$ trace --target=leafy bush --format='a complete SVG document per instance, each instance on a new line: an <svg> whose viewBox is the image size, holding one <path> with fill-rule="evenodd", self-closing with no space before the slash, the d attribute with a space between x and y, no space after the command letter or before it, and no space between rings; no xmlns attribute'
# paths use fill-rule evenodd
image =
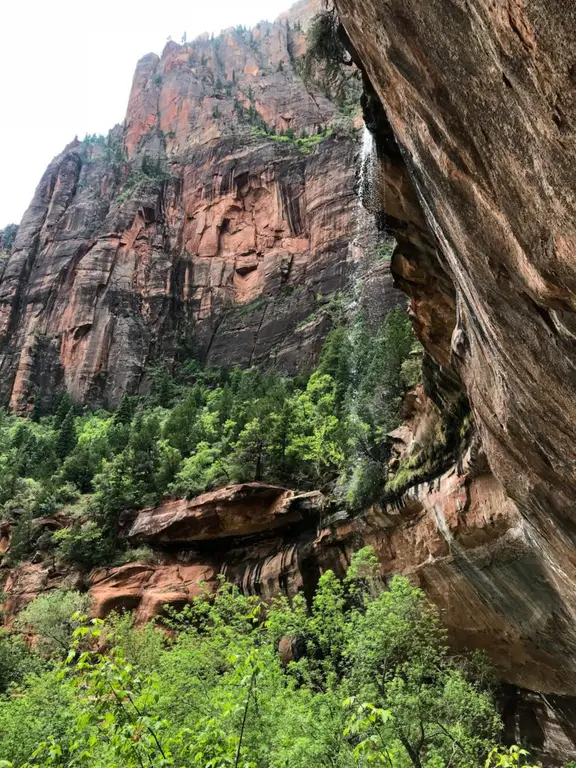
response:
<svg viewBox="0 0 576 768"><path fill-rule="evenodd" d="M112 766L252 766L256 768L293 768L385 765L394 768L460 768L523 765L524 751L497 747L501 726L486 673L477 659L451 656L436 611L427 603L422 592L397 576L386 588L376 575L377 559L369 549L356 554L344 581L330 572L324 573L309 609L301 596L266 606L258 598L245 596L223 581L216 595L202 595L180 612L169 610L164 622L170 631L170 639L149 627L135 631L128 616L78 625L67 661L30 675L18 690L0 700L0 754L17 766L78 766L105 768ZM18 724L26 723L21 738L16 738Z"/></svg>
<svg viewBox="0 0 576 768"><path fill-rule="evenodd" d="M58 558L81 569L89 569L97 565L103 565L110 561L114 554L114 547L107 541L103 532L93 520L78 522L72 526L58 530L52 536L52 541L55 546L55 553Z"/></svg>
<svg viewBox="0 0 576 768"><path fill-rule="evenodd" d="M312 20L306 36L306 52L296 63L296 69L304 81L315 85L323 90L330 99L336 102L345 115L358 110L362 89L358 72L352 66L351 58L346 48L342 31L336 9L332 7L323 9Z"/></svg>
<svg viewBox="0 0 576 768"><path fill-rule="evenodd" d="M17 224L10 224L0 230L0 252L5 251L10 252L14 243L19 227Z"/></svg>
<svg viewBox="0 0 576 768"><path fill-rule="evenodd" d="M39 670L40 666L37 656L31 652L25 642L19 637L11 634L5 630L0 628L0 695L4 693L12 686L21 682L27 673Z"/></svg>
<svg viewBox="0 0 576 768"><path fill-rule="evenodd" d="M76 591L67 591L55 590L41 595L28 604L18 615L16 621L17 628L26 633L34 636L37 649L48 656L65 656L70 646L75 629L78 625L78 620L72 617L76 614L84 614L89 606L89 597Z"/></svg>

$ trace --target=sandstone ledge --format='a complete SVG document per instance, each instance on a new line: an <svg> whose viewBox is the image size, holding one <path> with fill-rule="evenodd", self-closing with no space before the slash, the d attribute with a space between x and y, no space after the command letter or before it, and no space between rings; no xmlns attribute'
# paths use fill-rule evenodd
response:
<svg viewBox="0 0 576 768"><path fill-rule="evenodd" d="M183 543L232 536L242 536L258 533L301 521L312 515L317 516L323 507L324 497L318 492L300 493L280 487L256 483L244 483L219 489L188 500L182 499L168 500L153 508L148 508L139 512L128 533L128 537L154 543Z"/></svg>

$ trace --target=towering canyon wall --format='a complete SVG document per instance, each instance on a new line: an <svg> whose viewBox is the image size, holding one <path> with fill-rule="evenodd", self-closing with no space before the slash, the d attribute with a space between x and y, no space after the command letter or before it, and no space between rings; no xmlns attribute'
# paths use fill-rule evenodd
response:
<svg viewBox="0 0 576 768"><path fill-rule="evenodd" d="M488 546L485 561L472 560L459 541L447 537L453 563L449 583L441 580L429 585L441 604L469 595L473 602L461 609L468 617L468 639L474 635L472 615L493 630L493 657L511 660L504 677L546 694L576 694L576 549L576 476L574 303L576 211L574 188L576 106L574 100L576 63L571 42L576 31L576 14L570 4L546 0L484 2L336 0L353 57L365 73L365 112L376 137L381 173L380 206L399 242L391 266L398 282L409 295L416 329L446 382L460 381L469 401L489 466L505 495L499 505L508 537ZM558 730L562 742L574 737L569 713ZM491 523L484 531L497 532Z"/></svg>
<svg viewBox="0 0 576 768"><path fill-rule="evenodd" d="M456 645L486 649L508 685L532 690L531 698L510 696L505 714L513 736L517 726L555 761L574 755L576 674L574 363L574 128L574 11L550 0L454 3L447 0L337 0L352 55L365 74L364 114L376 141L378 194L374 206L398 241L391 267L397 284L409 295L413 323L427 351L425 386L408 398L405 425L394 433L396 469L432 443L441 417L469 402L478 434L463 431L460 456L445 456L426 477L405 479L389 502L351 515L319 496L248 484L206 495L194 501L170 500L126 522L125 535L153 545L158 560L80 574L60 572L53 563L27 563L9 574L4 586L12 613L40 591L72 583L90 590L99 615L117 607L134 609L140 621L187 600L222 570L248 590L268 596L279 590L310 592L323 569L343 570L351 552L366 543L374 546L384 573L407 573L436 603ZM123 393L145 389L147 367L188 354L192 345L207 362L245 365L272 361L289 373L315 360L330 320L316 309L347 285L356 252L355 140L340 128L337 106L295 77L294 64L304 45L301 20L311 13L306 6L283 20L184 45L169 44L161 57L148 55L138 64L125 122L105 141L74 141L50 166L22 223L0 287L0 388L13 407L21 412L65 386L79 403L116 405ZM390 278L378 273L369 288L388 307ZM319 133L323 136L315 146L289 138ZM59 515L41 523L55 528L67 524ZM0 529L0 549L9 538Z"/></svg>
<svg viewBox="0 0 576 768"><path fill-rule="evenodd" d="M124 124L113 130L107 139L74 140L49 166L25 215L0 285L0 380L3 399L21 413L65 387L77 402L115 407L123 395L146 386L146 367L190 353L192 346L205 362L247 365L270 361L289 373L314 362L329 324L318 308L345 286L353 248L357 202L355 195L356 136L339 128L341 116L336 105L296 76L294 66L304 47L303 23L312 11L301 3L297 13L250 30L232 29L215 38L204 37L189 44L168 43L161 57L149 53L137 65ZM322 140L296 143L289 137L316 136Z"/></svg>

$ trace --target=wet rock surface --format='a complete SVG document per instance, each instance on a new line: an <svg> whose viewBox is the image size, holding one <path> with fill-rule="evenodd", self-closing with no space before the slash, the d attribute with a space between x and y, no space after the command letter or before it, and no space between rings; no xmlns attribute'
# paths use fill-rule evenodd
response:
<svg viewBox="0 0 576 768"><path fill-rule="evenodd" d="M510 679L543 693L576 694L573 658L576 650L576 578L574 549L576 481L574 302L576 202L574 195L574 60L571 44L576 28L574 8L551 0L490 3L476 0L463 6L449 2L336 0L341 19L367 83L366 111L374 130L382 174L380 207L400 242L391 266L401 287L409 294L417 331L431 356L448 375L461 378L490 467L505 495L499 505L509 541L503 556L495 544L487 544L485 565L478 567L464 559L429 580L428 591L452 595L445 615L469 617L468 638L483 630L474 626L476 618L485 627L487 647L501 634L510 640L494 652ZM523 649L509 652L517 640ZM486 535L494 529L485 522Z"/></svg>

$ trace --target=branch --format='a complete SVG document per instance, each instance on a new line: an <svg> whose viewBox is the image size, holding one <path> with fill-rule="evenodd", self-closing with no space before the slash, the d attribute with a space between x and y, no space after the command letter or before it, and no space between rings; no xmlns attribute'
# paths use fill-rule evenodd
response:
<svg viewBox="0 0 576 768"><path fill-rule="evenodd" d="M419 755L414 749L408 740L404 735L399 726L397 730L400 741L406 750L411 761L416 768L422 768L422 767Z"/></svg>
<svg viewBox="0 0 576 768"><path fill-rule="evenodd" d="M439 722L434 721L434 724L438 726L450 739L452 739L453 744L457 745L460 750L465 754L468 754L465 748L453 734Z"/></svg>
<svg viewBox="0 0 576 768"><path fill-rule="evenodd" d="M252 690L256 674L256 670L254 670L251 677L249 689L245 707L244 712L240 735L236 756L235 760L235 764L234 768L238 768L244 732Z"/></svg>
<svg viewBox="0 0 576 768"><path fill-rule="evenodd" d="M110 688L114 695L127 722L129 723L130 719L123 702L119 696L113 685L110 683ZM142 760L138 749L136 749L136 745L131 742L130 741L130 745L141 767L144 768L144 765ZM148 758L152 766L152 761L150 757Z"/></svg>
<svg viewBox="0 0 576 768"><path fill-rule="evenodd" d="M146 728L153 738L162 756L165 761L167 759L162 747L154 731L147 724ZM125 694L139 716L141 718L142 716L131 697L129 692L125 691Z"/></svg>

